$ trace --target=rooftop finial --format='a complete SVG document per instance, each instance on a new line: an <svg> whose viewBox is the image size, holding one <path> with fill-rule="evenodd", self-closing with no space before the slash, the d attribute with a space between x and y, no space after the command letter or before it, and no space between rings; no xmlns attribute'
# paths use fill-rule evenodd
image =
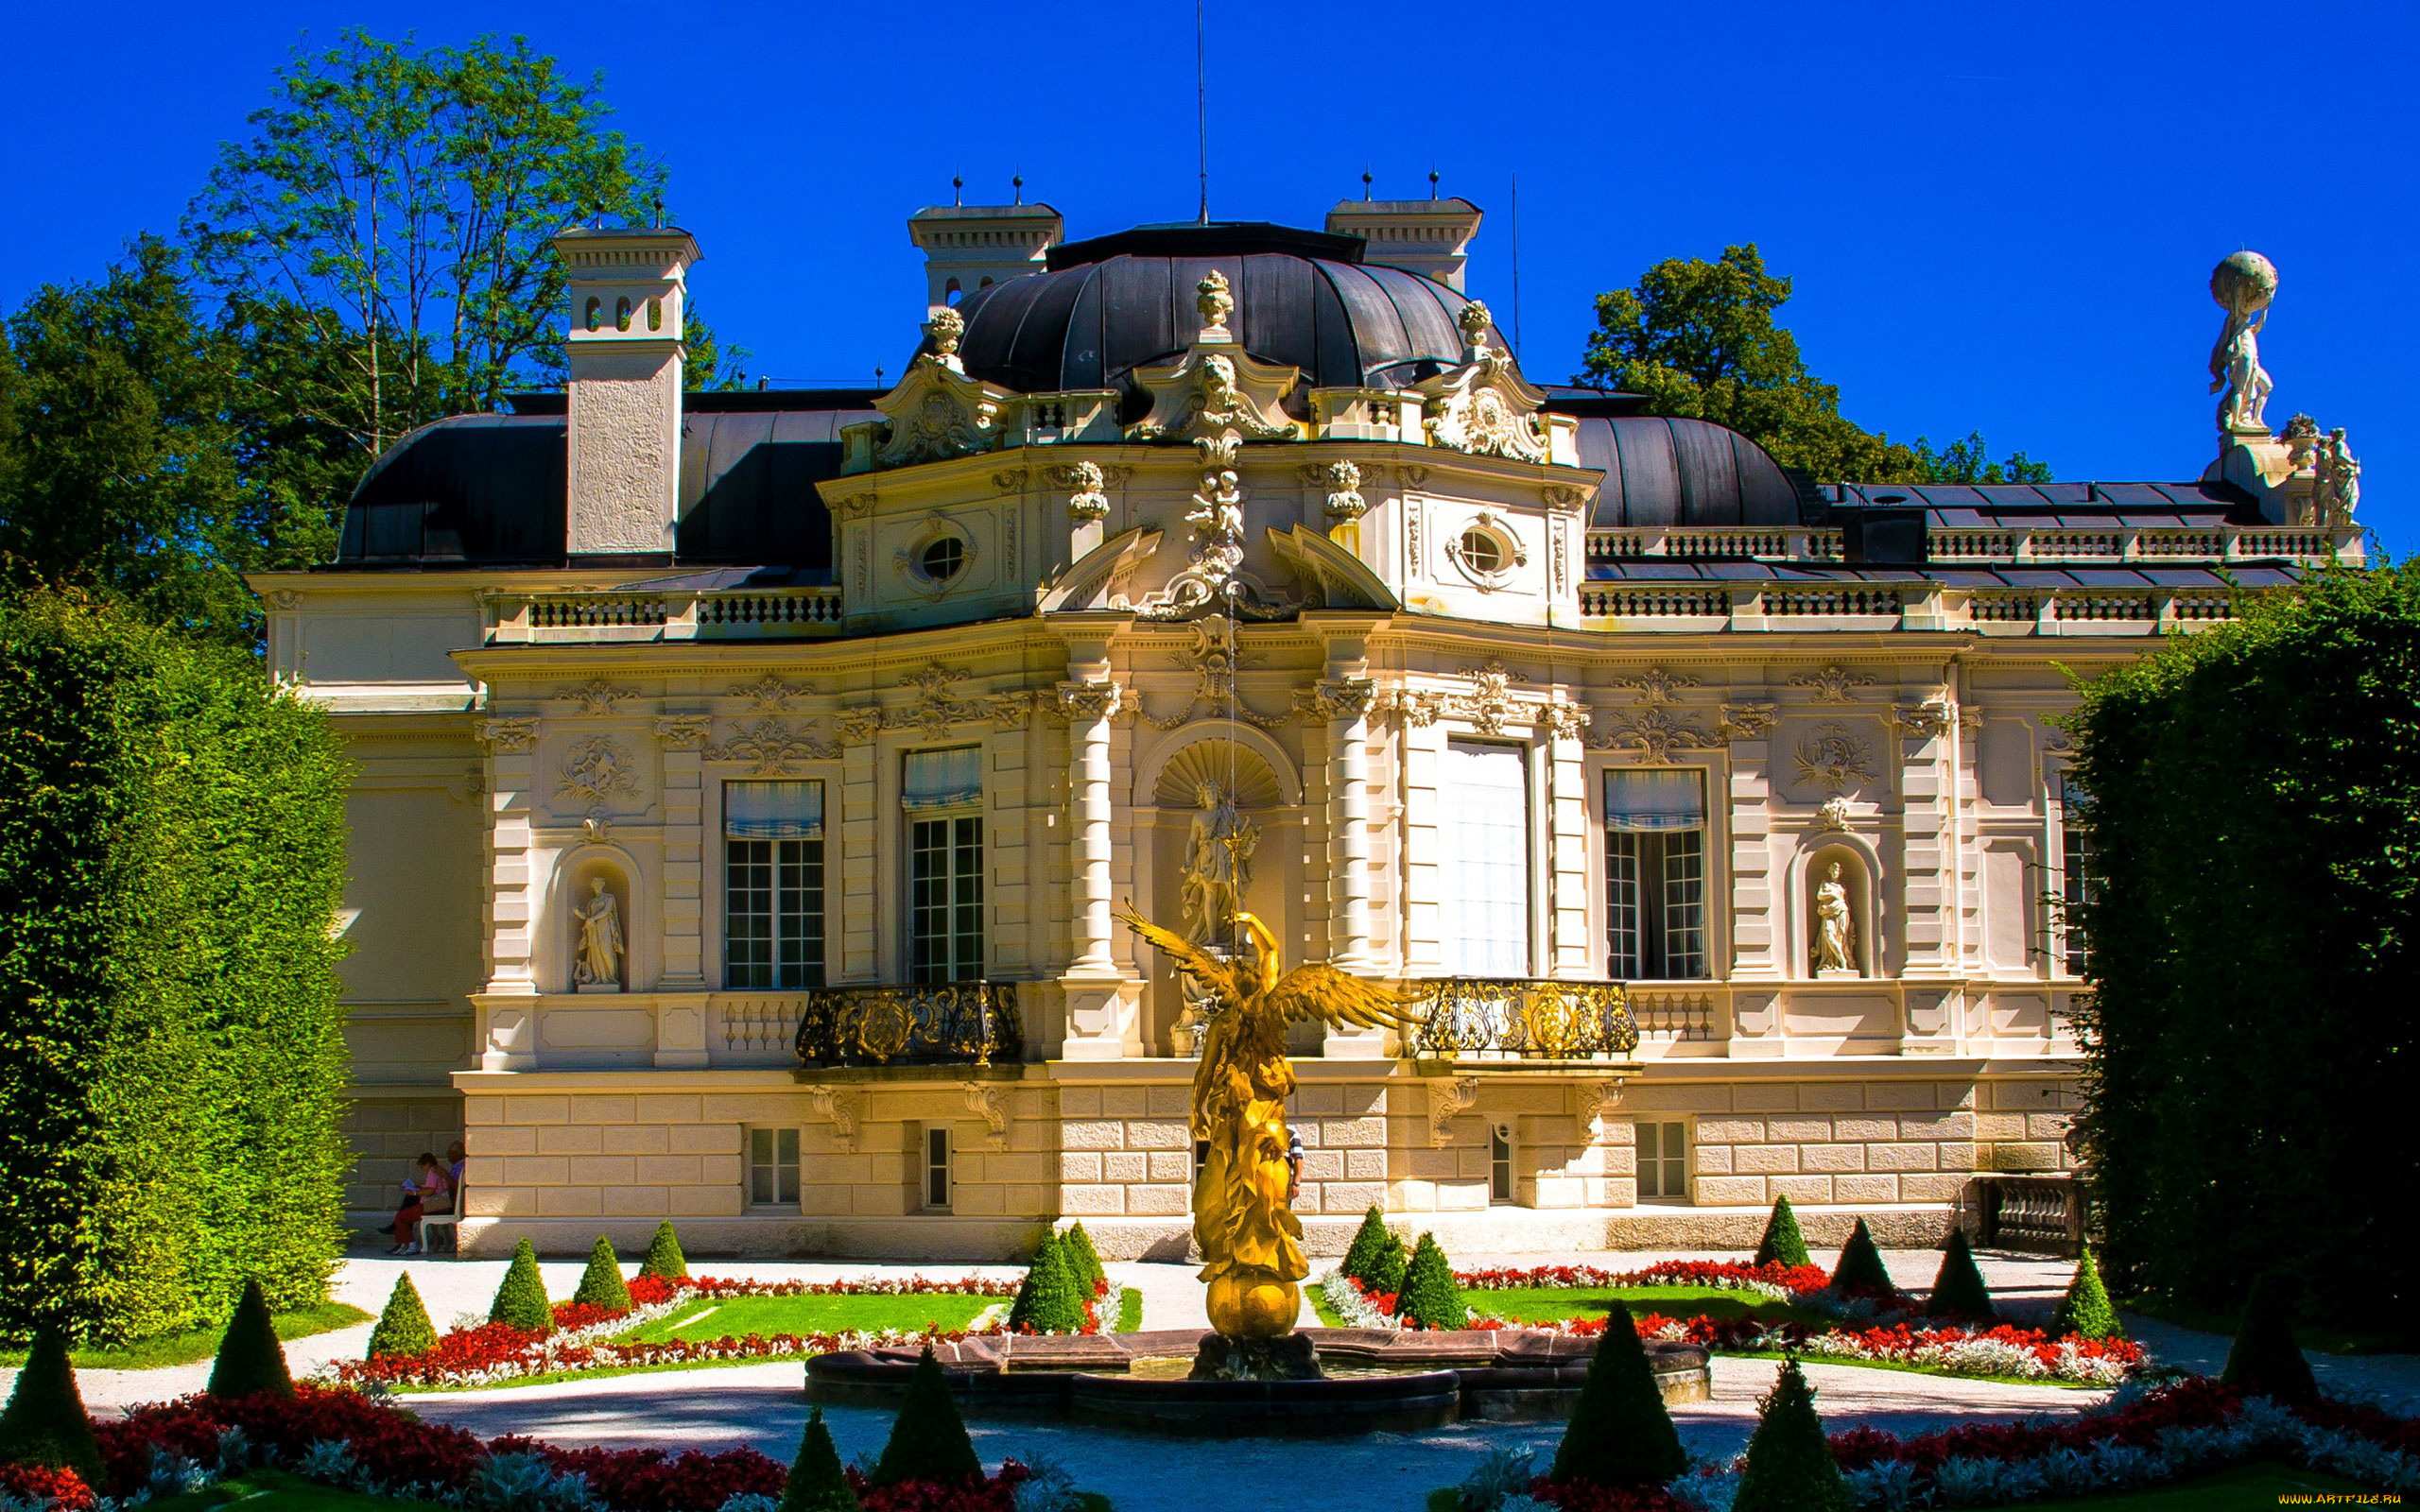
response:
<svg viewBox="0 0 2420 1512"><path fill-rule="evenodd" d="M1364 186L1364 195L1365 202L1372 201L1374 195L1373 187L1374 181L1374 177L1367 164L1361 177L1361 180Z"/></svg>
<svg viewBox="0 0 2420 1512"><path fill-rule="evenodd" d="M959 206L962 202L963 180L962 176L954 175L952 181L953 187L953 206Z"/></svg>
<svg viewBox="0 0 2420 1512"><path fill-rule="evenodd" d="M654 228L661 229L664 223L664 197L660 191L651 196L651 204Z"/></svg>
<svg viewBox="0 0 2420 1512"><path fill-rule="evenodd" d="M1025 181L1020 174L1012 176L1013 203L1022 206L1022 188Z"/></svg>
<svg viewBox="0 0 2420 1512"><path fill-rule="evenodd" d="M1431 187L1431 198L1435 201L1439 197L1440 172L1433 166L1427 175Z"/></svg>

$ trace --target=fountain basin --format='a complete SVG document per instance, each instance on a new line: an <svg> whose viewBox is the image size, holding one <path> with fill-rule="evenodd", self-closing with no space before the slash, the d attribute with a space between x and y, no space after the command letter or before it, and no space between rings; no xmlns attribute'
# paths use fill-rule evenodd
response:
<svg viewBox="0 0 2420 1512"><path fill-rule="evenodd" d="M1584 1379L1593 1341L1531 1330L1411 1332L1317 1328L1306 1330L1327 1375L1305 1381L1193 1381L1184 1376L1204 1335L1192 1331L1167 1331L1096 1336L985 1335L934 1346L936 1356L963 1411L980 1414L1042 1413L1151 1432L1225 1436L1313 1436L1427 1428L1457 1420L1557 1420L1569 1417ZM915 1349L884 1349L822 1354L806 1362L809 1400L885 1402L903 1393L919 1356ZM1707 1400L1711 1392L1706 1351L1694 1346L1648 1342L1645 1347L1667 1403Z"/></svg>

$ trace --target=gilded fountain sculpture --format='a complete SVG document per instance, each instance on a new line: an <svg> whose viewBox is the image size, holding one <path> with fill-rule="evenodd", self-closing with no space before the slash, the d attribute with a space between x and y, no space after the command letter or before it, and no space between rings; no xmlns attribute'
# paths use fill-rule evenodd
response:
<svg viewBox="0 0 2420 1512"><path fill-rule="evenodd" d="M1229 919L1236 949L1226 959L1141 917L1129 906L1117 914L1122 922L1170 956L1209 1003L1189 1114L1194 1136L1206 1142L1208 1155L1193 1188L1194 1235L1203 1258L1208 1318L1218 1340L1206 1340L1194 1374L1226 1377L1300 1377L1319 1373L1308 1341L1293 1332L1301 1309L1300 1282L1309 1274L1300 1223L1288 1206L1290 1177L1285 1102L1296 1086L1285 1045L1289 1023L1313 1019L1365 1027L1404 1028L1405 1003L1380 987L1320 963L1282 971L1279 944L1256 916L1237 909Z"/></svg>

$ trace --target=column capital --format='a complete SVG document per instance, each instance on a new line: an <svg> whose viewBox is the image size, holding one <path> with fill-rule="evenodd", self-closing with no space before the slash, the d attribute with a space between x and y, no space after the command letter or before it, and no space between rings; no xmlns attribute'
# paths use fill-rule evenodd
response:
<svg viewBox="0 0 2420 1512"><path fill-rule="evenodd" d="M1057 707L1062 715L1071 720L1080 719L1096 720L1115 717L1124 705L1125 690L1112 679L1060 682L1056 689Z"/></svg>
<svg viewBox="0 0 2420 1512"><path fill-rule="evenodd" d="M1328 721L1357 720L1366 717L1375 698L1375 682L1368 679L1322 679L1309 689L1298 691L1294 696L1297 708L1310 718Z"/></svg>

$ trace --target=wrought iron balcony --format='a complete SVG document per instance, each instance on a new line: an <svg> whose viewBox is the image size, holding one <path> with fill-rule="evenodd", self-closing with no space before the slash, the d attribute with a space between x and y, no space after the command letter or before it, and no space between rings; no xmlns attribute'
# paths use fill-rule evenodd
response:
<svg viewBox="0 0 2420 1512"><path fill-rule="evenodd" d="M1445 978L1411 984L1426 994L1409 1038L1411 1053L1417 1059L1628 1060L1641 1040L1621 984L1607 982L1507 979Z"/></svg>
<svg viewBox="0 0 2420 1512"><path fill-rule="evenodd" d="M799 1061L805 1066L873 1066L926 1064L987 1064L1022 1058L1023 1043L1015 983L960 982L831 988L807 993L794 1041Z"/></svg>

